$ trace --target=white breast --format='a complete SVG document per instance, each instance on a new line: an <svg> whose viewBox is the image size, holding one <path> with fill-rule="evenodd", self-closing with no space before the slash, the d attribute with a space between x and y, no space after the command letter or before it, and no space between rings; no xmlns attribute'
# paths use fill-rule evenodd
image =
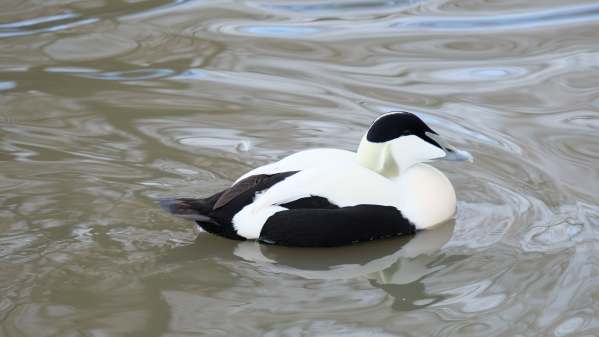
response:
<svg viewBox="0 0 599 337"><path fill-rule="evenodd" d="M456 197L454 188L448 178L440 171L430 165L422 164L416 164L404 172L395 180L397 189L401 191L398 202L402 205L400 209L405 216L420 229L428 228L450 219L454 215L456 207Z"/></svg>

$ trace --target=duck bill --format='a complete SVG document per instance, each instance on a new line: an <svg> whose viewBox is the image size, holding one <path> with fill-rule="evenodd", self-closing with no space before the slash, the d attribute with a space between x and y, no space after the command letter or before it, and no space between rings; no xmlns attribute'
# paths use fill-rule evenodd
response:
<svg viewBox="0 0 599 337"><path fill-rule="evenodd" d="M468 151L460 150L449 144L441 137L437 134L427 133L427 136L434 140L442 148L445 153L445 156L438 158L440 159L450 161L466 161L472 163L473 161L473 157Z"/></svg>

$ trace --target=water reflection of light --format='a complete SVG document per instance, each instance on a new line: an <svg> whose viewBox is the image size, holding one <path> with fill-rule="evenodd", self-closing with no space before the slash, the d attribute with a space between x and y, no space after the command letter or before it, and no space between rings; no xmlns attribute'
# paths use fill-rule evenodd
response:
<svg viewBox="0 0 599 337"><path fill-rule="evenodd" d="M189 3L195 0L173 0L161 5L156 6L151 8L139 11L124 15L118 18L121 20L140 19L146 17L159 14L163 14L169 10L177 7L183 4Z"/></svg>
<svg viewBox="0 0 599 337"><path fill-rule="evenodd" d="M163 69L140 69L123 71L107 72L98 72L94 73L88 72L78 73L77 76L93 79L110 80L124 81L145 80L167 77L168 76L175 72L170 69Z"/></svg>
<svg viewBox="0 0 599 337"><path fill-rule="evenodd" d="M410 6L416 3L423 2L419 0L398 0L388 1L373 0L369 1L350 1L310 2L279 4L259 4L260 7L269 9L303 13L319 14L332 11L337 12L341 12L356 11L362 13L365 11L386 10L397 10L398 8Z"/></svg>
<svg viewBox="0 0 599 337"><path fill-rule="evenodd" d="M207 78L211 75L207 71L202 69L196 68L192 68L179 73L170 77L172 79L202 79Z"/></svg>
<svg viewBox="0 0 599 337"><path fill-rule="evenodd" d="M0 81L0 91L12 89L16 87L16 82L12 81Z"/></svg>
<svg viewBox="0 0 599 337"><path fill-rule="evenodd" d="M32 26L41 24L69 19L74 18L79 16L75 13L69 12L71 13L66 13L55 15L34 18L30 19L26 19L13 22L0 24L0 29L14 29Z"/></svg>
<svg viewBox="0 0 599 337"><path fill-rule="evenodd" d="M118 71L101 71L93 68L79 67L47 67L44 71L51 73L59 73L91 79L123 81L148 80L167 77L175 73L173 70L164 68L148 68Z"/></svg>
<svg viewBox="0 0 599 337"><path fill-rule="evenodd" d="M98 70L93 68L77 67L48 67L44 70L51 73L94 73L98 72Z"/></svg>
<svg viewBox="0 0 599 337"><path fill-rule="evenodd" d="M527 74L528 72L525 68L519 67L473 67L471 68L460 68L443 70L432 72L431 71L430 76L440 80L451 81L493 81L507 79L512 79Z"/></svg>
<svg viewBox="0 0 599 337"><path fill-rule="evenodd" d="M396 34L400 31L413 32L411 31L433 30L448 33L452 31L473 31L477 32L481 29L489 30L498 29L514 29L526 27L536 27L565 25L597 20L599 16L599 4L576 6L565 6L547 10L515 14L508 14L488 16L438 16L427 15L391 16L377 20L352 20L345 18L340 13L331 24L331 20L312 20L307 22L288 24L275 24L265 25L262 21L231 23L224 24L220 23L214 24L211 30L229 34L249 34L259 36L283 37L330 38L336 36L346 38L350 35L355 38L359 36L368 36L388 34Z"/></svg>
<svg viewBox="0 0 599 337"><path fill-rule="evenodd" d="M251 26L243 26L236 29L240 32L249 33L254 35L263 36L296 36L311 35L319 33L324 29L316 27L299 26L283 25L263 25L261 26L255 25Z"/></svg>
<svg viewBox="0 0 599 337"><path fill-rule="evenodd" d="M42 33L55 32L73 28L94 23L98 21L98 18L76 19L80 16L75 13L65 13L67 14L56 15L31 19L4 24L0 24L0 38L24 36ZM44 28L38 26L51 23L58 23Z"/></svg>
<svg viewBox="0 0 599 337"><path fill-rule="evenodd" d="M445 31L456 30L468 30L484 28L491 29L532 27L552 25L567 23L576 23L588 21L593 21L599 19L599 3L579 6L566 6L548 10L518 14L498 15L494 15L486 17L475 16L467 17L430 17L408 18L391 26L398 28L409 28L428 29Z"/></svg>

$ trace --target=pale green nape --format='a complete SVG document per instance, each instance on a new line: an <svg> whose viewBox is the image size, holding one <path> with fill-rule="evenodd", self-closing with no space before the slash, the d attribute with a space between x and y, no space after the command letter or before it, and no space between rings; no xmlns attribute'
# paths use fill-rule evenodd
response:
<svg viewBox="0 0 599 337"><path fill-rule="evenodd" d="M399 168L389 150L390 142L378 143L374 143L367 140L366 136L363 136L357 151L357 160L360 165L378 173L386 177L395 177L399 175Z"/></svg>

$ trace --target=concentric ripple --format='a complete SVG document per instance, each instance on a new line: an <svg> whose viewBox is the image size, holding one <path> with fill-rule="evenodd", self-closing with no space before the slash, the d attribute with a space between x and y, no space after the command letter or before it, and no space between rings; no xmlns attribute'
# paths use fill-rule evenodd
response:
<svg viewBox="0 0 599 337"><path fill-rule="evenodd" d="M9 336L489 336L595 336L598 330L599 172L599 55L597 43L599 5L588 1L551 0L546 2L441 0L262 1L143 0L139 1L5 1L0 2L0 296L0 336ZM159 197L203 197L221 190L247 170L307 148L330 147L354 150L370 122L383 111L411 110L455 146L472 152L474 164L434 162L454 184L459 202L455 219L437 228L408 237L332 249L297 249L226 240L197 231L193 224L162 212L152 200Z"/></svg>

